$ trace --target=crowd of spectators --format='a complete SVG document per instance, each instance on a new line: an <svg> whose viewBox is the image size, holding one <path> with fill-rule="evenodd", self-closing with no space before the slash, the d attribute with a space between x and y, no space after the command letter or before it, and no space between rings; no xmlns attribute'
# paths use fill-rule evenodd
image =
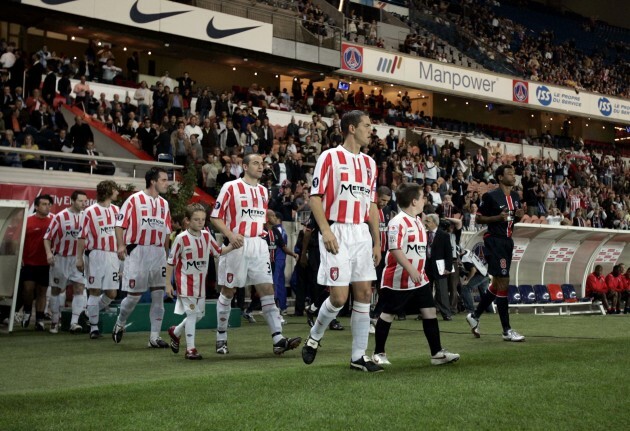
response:
<svg viewBox="0 0 630 431"><path fill-rule="evenodd" d="M198 185L215 197L222 184L242 174L241 160L245 155L254 152L263 154L265 163L263 181L272 191L270 207L282 214L284 221L303 219L308 213L308 195L314 165L320 152L343 143L339 122L340 115L351 109L365 110L377 122L392 124L401 119L429 126L433 120L422 112L412 113L409 95L405 93L390 102L379 91L343 93L332 84L325 88L295 80L290 93L287 89L267 91L257 85L225 91L214 91L207 87L195 87L195 79L187 74L173 80L167 72L150 88L144 81L133 95L123 101L116 95L109 101L104 94L95 97L84 74L71 90L69 80L62 78L55 89L54 83L60 73L58 60L47 60L48 73L42 83L33 83L33 89L28 96L4 74L0 124L3 134L2 145L65 152L97 154L90 129L83 116L115 133L152 157L198 168ZM630 227L630 170L620 157L602 155L587 148L579 141L558 158L531 159L505 154L500 145L468 149L457 139L439 145L430 133L423 134L411 144L393 130L382 140L374 129L368 146L362 150L372 156L379 167L378 184L395 189L399 183L413 181L424 185L427 196L425 212L461 218L465 229L478 230L475 218L482 194L494 186L493 172L501 163L510 163L515 167L519 190L527 207L528 216L548 223L626 229ZM310 121L292 121L286 126L270 125L267 108L312 113ZM70 128L54 102L56 91L65 88L68 94L58 93L86 113L76 117ZM37 155L2 154L2 164L41 169ZM47 165L54 169L90 169L60 159ZM194 109L191 102L194 95L197 99Z"/></svg>

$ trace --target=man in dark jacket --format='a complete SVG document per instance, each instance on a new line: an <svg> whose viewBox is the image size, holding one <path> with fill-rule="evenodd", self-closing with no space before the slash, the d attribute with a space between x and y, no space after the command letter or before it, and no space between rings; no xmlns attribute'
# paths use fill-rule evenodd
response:
<svg viewBox="0 0 630 431"><path fill-rule="evenodd" d="M441 313L444 320L452 320L448 289L448 275L453 269L453 256L452 247L449 234L439 228L439 217L435 214L427 214L425 222L427 233L427 274L435 290L435 301L437 309Z"/></svg>

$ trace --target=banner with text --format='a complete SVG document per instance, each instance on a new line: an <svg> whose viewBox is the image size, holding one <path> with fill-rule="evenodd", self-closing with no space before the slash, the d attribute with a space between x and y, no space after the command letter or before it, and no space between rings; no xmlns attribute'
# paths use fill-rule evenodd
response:
<svg viewBox="0 0 630 431"><path fill-rule="evenodd" d="M34 201L37 196L46 194L52 196L53 202L50 212L56 213L70 206L70 197L75 189L53 186L41 186L18 184L11 184L3 183L0 189L0 199L19 200L27 200L30 204L27 214L32 214L34 210ZM84 191L88 198L88 205L96 204L96 191L93 189L85 189Z"/></svg>
<svg viewBox="0 0 630 431"><path fill-rule="evenodd" d="M34 6L71 14L92 18L154 31L168 33L190 38L267 53L272 53L273 25L265 23L166 0L112 0L108 1L90 0L21 0L22 4Z"/></svg>
<svg viewBox="0 0 630 431"><path fill-rule="evenodd" d="M340 72L353 74L364 78L381 80L452 94L477 97L485 100L530 107L536 109L569 112L611 120L619 120L630 124L630 101L612 97L580 91L570 88L555 86L457 66L428 59L388 52L384 50L354 44L344 43L342 47Z"/></svg>

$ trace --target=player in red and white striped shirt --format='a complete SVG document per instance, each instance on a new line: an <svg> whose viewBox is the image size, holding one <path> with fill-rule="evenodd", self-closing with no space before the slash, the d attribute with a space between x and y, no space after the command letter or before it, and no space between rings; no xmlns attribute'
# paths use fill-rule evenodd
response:
<svg viewBox="0 0 630 431"><path fill-rule="evenodd" d="M265 223L268 204L268 191L258 183L263 173L263 158L255 153L245 156L242 163L244 171L243 178L225 183L222 187L211 215L213 225L229 242L234 247L234 251L219 258L218 273L218 283L221 287L221 293L217 302L217 334L216 353L227 354L227 329L232 299L236 288L254 284L259 294L264 317L270 329L273 341L274 354L281 354L288 350L296 348L301 343L301 337L286 338L282 335L281 316L275 303L272 273L269 253L266 241L261 237Z"/></svg>
<svg viewBox="0 0 630 431"><path fill-rule="evenodd" d="M311 330L308 340L302 351L303 360L307 365L313 362L321 339L330 322L335 318L348 298L350 282L352 284L354 301L351 321L353 337L350 368L371 372L383 371L366 354L370 325L369 317L372 281L376 279L375 267L380 263L381 250L376 199L376 180L378 176L375 161L360 151L362 146L368 146L372 127L369 117L360 111L352 111L342 116L341 129L344 136L344 145L324 151L318 159L313 178L310 202L312 213L320 229L320 250L321 260L317 280L319 284L331 287L329 296L320 308L317 319Z"/></svg>
<svg viewBox="0 0 630 431"><path fill-rule="evenodd" d="M79 271L85 272L88 291L87 313L91 324L90 339L100 338L98 327L99 315L100 311L108 307L112 300L116 298L120 280L121 264L117 254L115 231L115 224L119 208L111 202L118 197L119 192L116 183L110 180L106 180L99 183L96 188L97 194L97 203L89 207L83 212L77 250L76 266ZM85 250L85 264L83 256Z"/></svg>
<svg viewBox="0 0 630 431"><path fill-rule="evenodd" d="M186 318L178 325L170 327L168 331L171 341L170 346L174 353L179 353L180 337L185 329L187 348L185 358L193 360L202 358L196 350L194 340L196 323L205 315L206 277L209 265L214 263L212 257L227 253L234 248L230 245L223 248L219 245L209 231L203 230L206 219L206 211L204 207L198 204L188 206L186 210L186 221L189 227L177 236L173 243L167 260L166 285L166 294L172 298L174 290L171 281L174 269L177 289L177 300L175 310L176 314L186 314Z"/></svg>
<svg viewBox="0 0 630 431"><path fill-rule="evenodd" d="M166 269L166 241L171 229L171 219L168 202L159 195L166 193L168 188L168 174L163 168L152 167L145 175L146 189L133 194L122 204L115 226L118 258L125 261L123 274L122 289L129 293L122 301L118 318L113 330L112 337L115 343L120 343L128 317L133 312L143 293L150 289L152 301L150 311L151 330L148 346L155 348L168 348L168 344L160 338L160 333L164 311L163 299L164 293Z"/></svg>
<svg viewBox="0 0 630 431"><path fill-rule="evenodd" d="M414 183L402 183L396 191L397 202L401 210L388 224L388 243L389 249L386 256L386 266L383 274L379 303L382 303L382 311L376 324L375 337L375 351L372 358L376 364L386 365L390 364L385 351L385 345L394 317L411 301L419 303L424 332L431 351L431 364L439 365L457 361L460 356L442 349L436 310L429 279L425 271L425 264L427 257L427 233L419 216L424 208L424 198L421 186Z"/></svg>
<svg viewBox="0 0 630 431"><path fill-rule="evenodd" d="M70 333L80 333L83 329L78 323L79 316L85 310L86 300L84 293L85 279L83 273L76 268L77 241L79 236L81 212L86 208L88 201L87 196L84 191L74 190L71 196L71 205L55 215L44 237L44 245L48 262L50 266L50 278L51 294L49 306L52 313L50 333L57 333L58 329L60 313L59 295L71 281L73 285L72 315L70 325Z"/></svg>

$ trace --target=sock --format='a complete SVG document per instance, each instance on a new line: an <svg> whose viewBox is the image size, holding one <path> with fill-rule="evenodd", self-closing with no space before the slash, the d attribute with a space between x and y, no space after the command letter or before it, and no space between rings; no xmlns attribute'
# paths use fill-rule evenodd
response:
<svg viewBox="0 0 630 431"><path fill-rule="evenodd" d="M504 333L511 329L509 318L509 312L508 297L497 297L496 300L497 309L500 319L503 330Z"/></svg>
<svg viewBox="0 0 630 431"><path fill-rule="evenodd" d="M187 319L185 318L180 324L175 327L174 332L177 337L181 337L182 334L184 330Z"/></svg>
<svg viewBox="0 0 630 431"><path fill-rule="evenodd" d="M272 335L273 342L274 344L278 342L283 339L281 319L280 315L279 310L275 303L274 295L260 296L260 298L263 315L268 325L270 331Z"/></svg>
<svg viewBox="0 0 630 431"><path fill-rule="evenodd" d="M424 333L430 348L431 356L436 355L441 349L442 351L440 336L439 327L437 318L432 319L423 319L423 327Z"/></svg>
<svg viewBox="0 0 630 431"><path fill-rule="evenodd" d="M369 314L370 308L370 303L362 303L354 301L352 306L351 325L352 335L353 339L352 344L352 355L351 360L355 361L361 358L365 354L368 344L370 320Z"/></svg>
<svg viewBox="0 0 630 431"><path fill-rule="evenodd" d="M374 353L376 354L385 352L385 346L391 326L393 319L393 315L385 313L381 313L379 317L375 326L375 348Z"/></svg>
<svg viewBox="0 0 630 431"><path fill-rule="evenodd" d="M74 294L72 301L72 311L71 324L77 324L80 314L85 310L86 304L86 298L84 294Z"/></svg>
<svg viewBox="0 0 630 431"><path fill-rule="evenodd" d="M121 326L125 326L127 319L131 314L140 300L140 296L128 295L122 300L118 318L116 323Z"/></svg>
<svg viewBox="0 0 630 431"><path fill-rule="evenodd" d="M197 320L195 313L187 316L185 320L185 324L186 344L187 350L195 349L195 329Z"/></svg>
<svg viewBox="0 0 630 431"><path fill-rule="evenodd" d="M59 323L60 313L59 300L59 296L57 295L51 295L49 303L49 309L51 313L51 324L55 324Z"/></svg>
<svg viewBox="0 0 630 431"><path fill-rule="evenodd" d="M93 331L98 329L99 315L99 297L94 295L89 295L87 303L87 313L90 323L92 332Z"/></svg>
<svg viewBox="0 0 630 431"><path fill-rule="evenodd" d="M227 341L227 330L231 308L231 300L222 294L221 293L217 301L217 341Z"/></svg>
<svg viewBox="0 0 630 431"><path fill-rule="evenodd" d="M496 299L496 295L488 289L482 296L480 301L476 309L472 314L478 320L484 312L492 303Z"/></svg>
<svg viewBox="0 0 630 431"><path fill-rule="evenodd" d="M45 312L36 311L36 322L41 322L45 320Z"/></svg>
<svg viewBox="0 0 630 431"><path fill-rule="evenodd" d="M66 307L66 289L62 289L59 295L59 303L58 301L59 307L59 312L61 312L61 308L62 309Z"/></svg>
<svg viewBox="0 0 630 431"><path fill-rule="evenodd" d="M164 290L160 289L158 290L151 291L150 321L151 325L151 330L150 339L154 339L158 338L161 330L164 313Z"/></svg>
<svg viewBox="0 0 630 431"><path fill-rule="evenodd" d="M106 309L111 303L112 301L113 300L106 295L104 293L100 295L98 304L99 310L100 311Z"/></svg>
<svg viewBox="0 0 630 431"><path fill-rule="evenodd" d="M333 306L329 298L327 298L319 308L319 313L310 332L310 336L314 339L319 341L323 336L325 331L329 324L338 314L342 307L337 308Z"/></svg>

